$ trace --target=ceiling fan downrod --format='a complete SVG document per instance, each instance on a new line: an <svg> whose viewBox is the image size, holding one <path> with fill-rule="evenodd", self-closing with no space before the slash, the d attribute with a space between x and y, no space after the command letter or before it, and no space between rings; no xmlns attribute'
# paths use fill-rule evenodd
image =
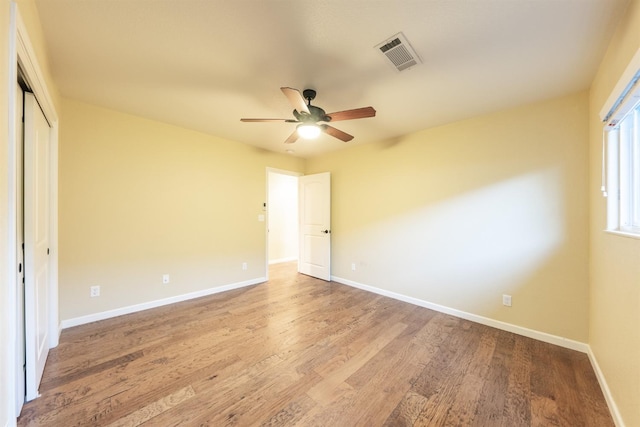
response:
<svg viewBox="0 0 640 427"><path fill-rule="evenodd" d="M311 106L311 102L316 96L316 91L312 89L304 89L303 92L303 96L308 102L308 106Z"/></svg>

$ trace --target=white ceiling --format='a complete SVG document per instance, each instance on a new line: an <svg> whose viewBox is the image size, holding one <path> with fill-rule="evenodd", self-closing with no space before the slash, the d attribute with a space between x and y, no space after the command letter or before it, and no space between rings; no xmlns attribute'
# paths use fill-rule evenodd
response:
<svg viewBox="0 0 640 427"><path fill-rule="evenodd" d="M276 151L295 150L295 156L308 157L355 144L392 139L411 132L518 105L559 96L587 89L628 0L206 0L36 0L55 80L64 96ZM279 87L314 88L319 93L313 104L330 112L372 105L378 112L375 118L336 122L334 126L356 137L347 144L325 135L316 140L301 140L290 146L282 143L296 127L290 123L240 123L240 117L292 118L291 107ZM374 46L402 31L424 63L398 74Z"/></svg>

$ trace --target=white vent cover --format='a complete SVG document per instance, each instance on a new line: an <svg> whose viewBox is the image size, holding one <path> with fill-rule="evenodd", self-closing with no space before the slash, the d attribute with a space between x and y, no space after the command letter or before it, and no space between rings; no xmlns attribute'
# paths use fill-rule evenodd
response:
<svg viewBox="0 0 640 427"><path fill-rule="evenodd" d="M422 62L407 40L403 33L398 33L387 40L376 46L376 47L391 63L397 71L404 71Z"/></svg>

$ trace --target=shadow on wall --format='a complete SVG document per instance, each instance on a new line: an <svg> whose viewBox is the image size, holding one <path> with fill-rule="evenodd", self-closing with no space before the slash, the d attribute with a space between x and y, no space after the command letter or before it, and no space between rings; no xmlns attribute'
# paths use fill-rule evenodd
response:
<svg viewBox="0 0 640 427"><path fill-rule="evenodd" d="M558 168L524 175L452 198L444 200L386 220L350 230L344 239L360 241L360 247L373 249L363 258L382 260L401 248L403 254L401 270L403 279L410 282L427 282L438 284L438 288L445 288L463 283L471 283L484 293L489 289L506 289L511 283L519 282L542 265L548 256L558 249L564 239L563 214L563 201L559 190L561 177ZM481 306L482 296L469 293L460 297ZM382 250L375 243L383 240L386 244ZM437 297L437 289L433 290L430 297Z"/></svg>
<svg viewBox="0 0 640 427"><path fill-rule="evenodd" d="M569 336L576 326L557 321L558 313L545 320L544 311L560 307L559 301L571 304L580 299L562 280L562 266L566 251L565 200L562 195L565 185L560 166L522 175L436 202L402 214L365 224L336 237L336 244L343 253L358 253L358 259L367 261L357 263L356 281L420 299L484 316L526 325L528 317L539 317L537 326L530 323L529 327L545 331L555 328L554 334ZM501 294L511 294L518 309L502 307ZM390 260L393 260L394 279L391 287L386 272ZM581 317L572 310L565 310L568 316ZM547 303L553 294L558 301ZM569 323L578 321L567 319Z"/></svg>

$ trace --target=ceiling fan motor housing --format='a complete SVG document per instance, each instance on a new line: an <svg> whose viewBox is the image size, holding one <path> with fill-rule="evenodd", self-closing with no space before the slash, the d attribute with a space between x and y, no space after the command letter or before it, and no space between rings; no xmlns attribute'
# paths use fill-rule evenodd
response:
<svg viewBox="0 0 640 427"><path fill-rule="evenodd" d="M331 117L327 115L325 111L322 108L311 105L309 105L308 108L310 112L308 115L306 112L298 112L297 110L293 110L293 114L298 121L303 122L314 122L323 121L327 122L331 121Z"/></svg>

